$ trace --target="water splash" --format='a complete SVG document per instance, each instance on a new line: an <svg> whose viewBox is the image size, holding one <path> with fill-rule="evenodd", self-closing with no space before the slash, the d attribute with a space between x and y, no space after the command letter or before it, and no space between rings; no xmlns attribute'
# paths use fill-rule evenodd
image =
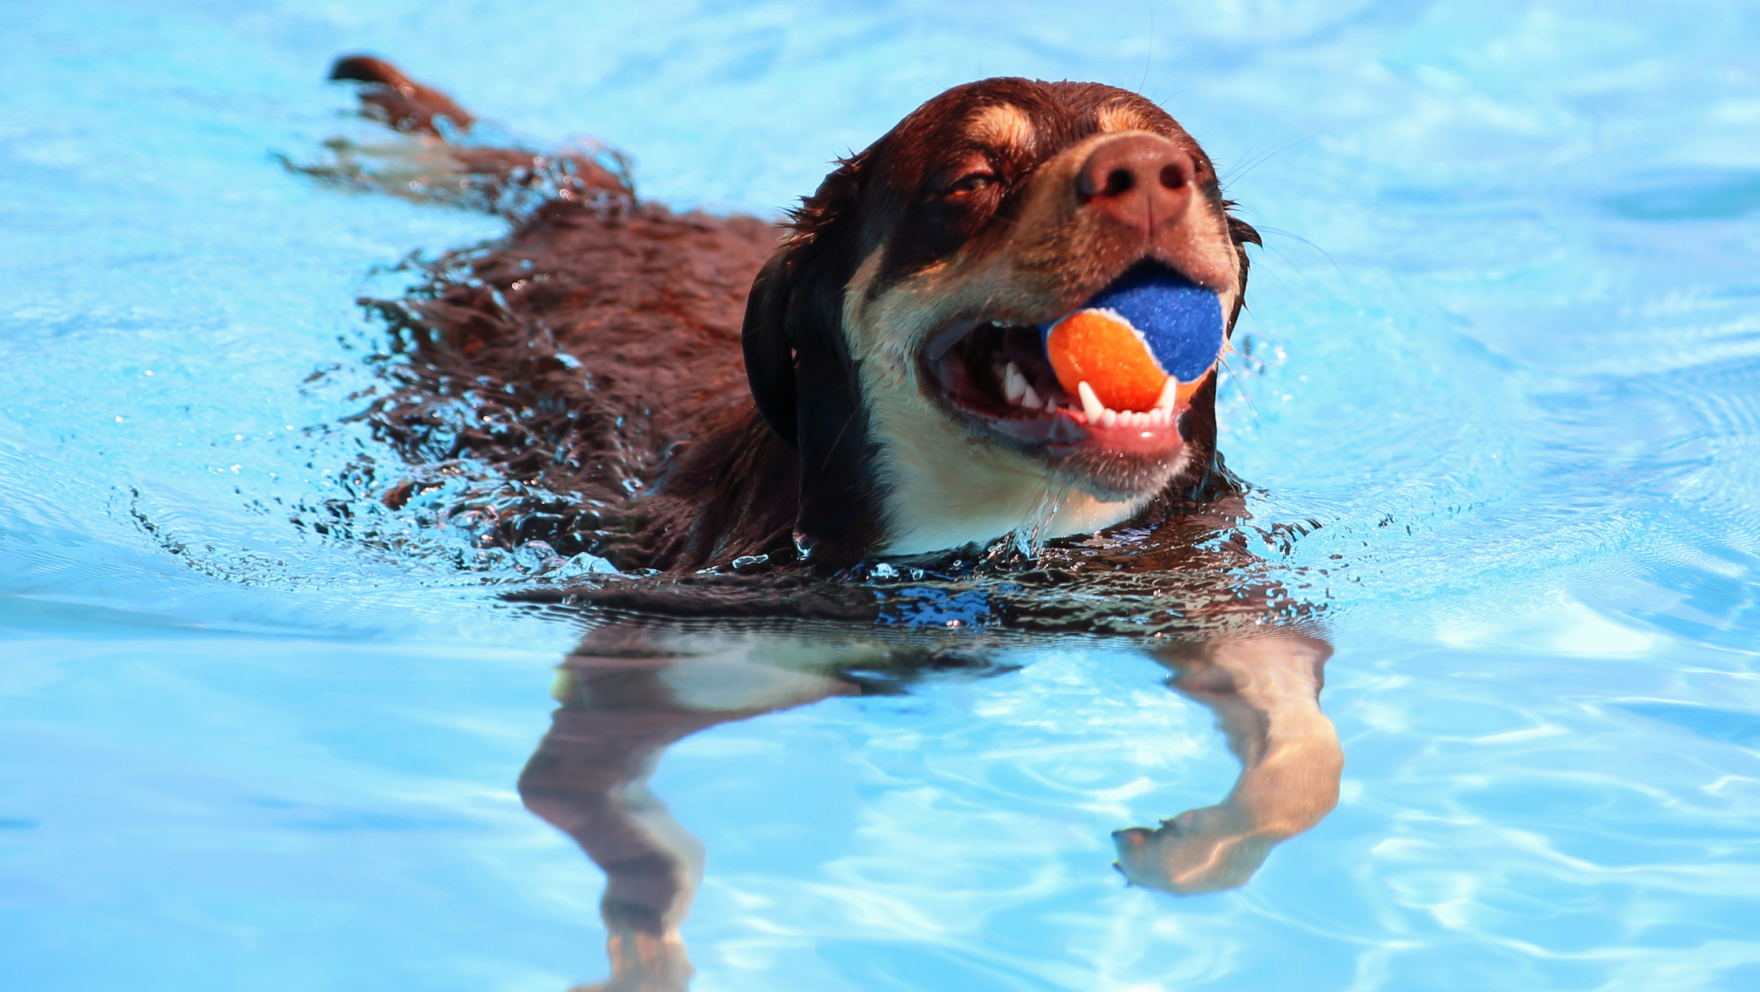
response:
<svg viewBox="0 0 1760 992"><path fill-rule="evenodd" d="M1049 490L1023 524L989 544L980 556L981 565L989 569L1016 568L1030 567L1044 546L1051 523L1068 495L1068 488Z"/></svg>

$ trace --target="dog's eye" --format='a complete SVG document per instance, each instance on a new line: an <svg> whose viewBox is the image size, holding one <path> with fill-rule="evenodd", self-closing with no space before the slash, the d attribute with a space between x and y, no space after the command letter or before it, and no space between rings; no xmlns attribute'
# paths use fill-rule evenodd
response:
<svg viewBox="0 0 1760 992"><path fill-rule="evenodd" d="M942 191L944 195L956 197L980 192L998 181L994 173L987 171L973 171L957 175L948 181Z"/></svg>

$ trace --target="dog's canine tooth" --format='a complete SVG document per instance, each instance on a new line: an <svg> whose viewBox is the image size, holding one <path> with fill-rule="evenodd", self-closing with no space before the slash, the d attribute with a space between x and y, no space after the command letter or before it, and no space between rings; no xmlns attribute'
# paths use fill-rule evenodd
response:
<svg viewBox="0 0 1760 992"><path fill-rule="evenodd" d="M1177 391L1180 384L1176 377L1168 376L1165 382L1160 395L1156 404L1156 408L1171 412L1177 401Z"/></svg>
<svg viewBox="0 0 1760 992"><path fill-rule="evenodd" d="M1004 392L1009 404L1020 404L1025 392L1029 388L1024 377L1015 363L1009 362L1004 370L1003 381Z"/></svg>
<svg viewBox="0 0 1760 992"><path fill-rule="evenodd" d="M1051 407L1050 403L1043 402L1031 385L1025 381L1024 375L1021 379L1023 391L1020 401L1020 405L1036 410L1042 407Z"/></svg>
<svg viewBox="0 0 1760 992"><path fill-rule="evenodd" d="M1098 423L1105 407L1098 399L1092 387L1085 380L1078 383L1078 393L1084 413L1089 423Z"/></svg>

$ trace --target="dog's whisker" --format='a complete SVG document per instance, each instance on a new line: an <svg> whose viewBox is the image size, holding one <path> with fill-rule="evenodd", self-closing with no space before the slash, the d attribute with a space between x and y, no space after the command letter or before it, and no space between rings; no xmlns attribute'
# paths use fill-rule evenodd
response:
<svg viewBox="0 0 1760 992"><path fill-rule="evenodd" d="M1319 136L1326 132L1322 131L1314 133L1252 156L1235 166L1223 180L1224 185L1231 186L1263 163L1284 152Z"/></svg>

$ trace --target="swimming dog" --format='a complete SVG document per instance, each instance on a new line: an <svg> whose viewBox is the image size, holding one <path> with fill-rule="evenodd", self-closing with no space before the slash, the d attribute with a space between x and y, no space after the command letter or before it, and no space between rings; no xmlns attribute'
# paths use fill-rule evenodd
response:
<svg viewBox="0 0 1760 992"><path fill-rule="evenodd" d="M1141 96L1106 85L996 78L956 87L925 103L866 149L842 160L781 227L751 218L680 214L637 199L620 158L593 151L548 155L472 142L474 118L449 98L374 58L343 58L331 75L358 83L367 113L407 135L398 146L335 146L339 160L321 171L387 190L503 211L517 220L510 236L491 251L461 254L411 299L377 304L416 353L421 374L454 380L483 400L478 427L457 431L441 455L491 457L511 476L580 495L558 530L621 567L686 572L756 560L842 564L873 555L912 556L986 544L1013 532L1049 539L1179 514L1233 488L1216 448L1214 373L1185 400L1150 411L1113 411L1064 387L1048 359L1040 329L1123 280L1158 273L1213 293L1229 334L1242 308L1253 228L1231 214L1210 159L1173 117ZM376 415L389 435L423 435L432 389Z"/></svg>
<svg viewBox="0 0 1760 992"><path fill-rule="evenodd" d="M546 154L484 141L470 112L376 58L338 61L332 77L358 83L365 113L401 133L389 143L331 142L335 161L303 171L364 187L501 213L515 221L505 240L442 257L407 299L367 301L392 327L401 388L376 400L366 419L408 456L410 477L381 491L385 504L402 508L440 466L485 461L524 492L472 505L497 525L480 537L512 547L535 540L662 572L663 600L641 601L639 581L598 602L724 617L772 610L731 596L755 560L842 565L867 556L935 555L1034 528L1046 539L1128 525L1157 539L1063 541L1004 583L956 590L1013 626L1128 634L1173 674L1167 685L1213 710L1243 771L1223 801L1115 834L1119 870L1134 884L1183 894L1243 885L1276 844L1315 825L1336 803L1344 755L1318 701L1329 645L1280 621L1289 602L1233 582L1251 559L1243 542L1210 540L1242 515L1240 490L1217 454L1214 373L1169 406L1111 412L1065 387L1048 354L1044 327L1124 282L1160 273L1213 294L1227 335L1241 312L1253 229L1230 214L1209 158L1172 118L1144 98L1106 86L993 78L934 97L864 151L843 160L782 226L751 218L680 214L638 198L622 158L593 147ZM599 988L685 989L692 969L679 928L703 872L704 851L644 785L667 745L705 728L909 679L960 661L963 648L891 634L921 623L933 602L890 606L884 582L786 588L788 615L870 622L835 627L835 652L810 629L731 628L710 639L608 612L564 663L554 721L518 782L526 806L573 837L608 876L602 906L613 978ZM686 571L734 570L698 604ZM903 573L884 562L869 578Z"/></svg>

